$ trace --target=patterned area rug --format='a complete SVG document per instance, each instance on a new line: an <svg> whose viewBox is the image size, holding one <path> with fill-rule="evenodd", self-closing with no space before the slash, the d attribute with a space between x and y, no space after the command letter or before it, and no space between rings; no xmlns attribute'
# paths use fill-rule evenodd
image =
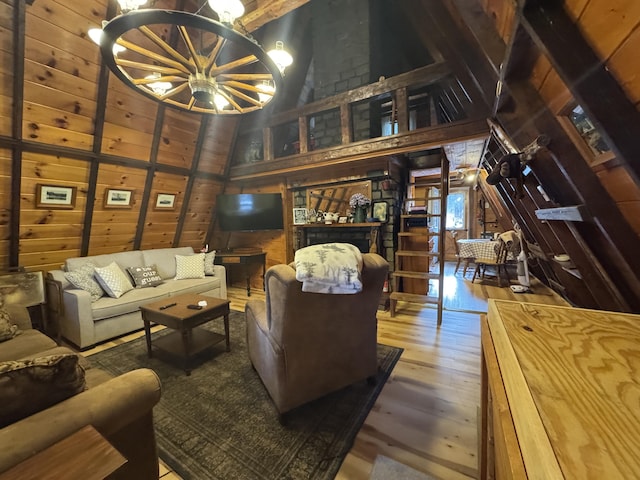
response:
<svg viewBox="0 0 640 480"><path fill-rule="evenodd" d="M232 312L230 318L231 352L225 352L223 343L216 346L197 364L188 378L180 368L157 358L147 359L144 337L89 356L91 364L117 375L141 367L151 368L157 372L162 381L162 398L153 413L161 459L184 479L248 480L299 479L333 479L368 413L402 353L401 349L378 344L379 371L376 384L372 386L363 381L291 411L286 428L280 425L273 405L257 374L250 365L246 348L244 313ZM213 330L222 331L221 320L206 325ZM158 332L153 336L166 334L167 330Z"/></svg>

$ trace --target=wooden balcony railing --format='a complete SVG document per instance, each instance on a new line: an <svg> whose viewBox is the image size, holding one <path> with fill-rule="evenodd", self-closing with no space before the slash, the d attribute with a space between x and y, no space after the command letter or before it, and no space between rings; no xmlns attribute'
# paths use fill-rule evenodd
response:
<svg viewBox="0 0 640 480"><path fill-rule="evenodd" d="M230 170L230 181L269 177L312 169L362 161L377 157L389 156L437 147L443 144L487 136L486 110L475 104L455 76L447 63L442 62L427 66L387 79L382 78L377 82L351 90L305 105L301 108L273 115L261 131L243 132L238 139L234 164ZM366 103L384 106L397 133L390 135L354 139L354 127L352 115L354 106ZM316 148L312 141L312 132L309 127L311 118L318 118L332 111L339 112L339 142L329 147ZM278 156L274 143L275 132L284 127L297 131L296 151L286 156ZM249 158L241 153L247 151L251 142L254 150ZM412 109L414 117L421 116L412 129L411 123ZM416 99L422 103L416 108Z"/></svg>

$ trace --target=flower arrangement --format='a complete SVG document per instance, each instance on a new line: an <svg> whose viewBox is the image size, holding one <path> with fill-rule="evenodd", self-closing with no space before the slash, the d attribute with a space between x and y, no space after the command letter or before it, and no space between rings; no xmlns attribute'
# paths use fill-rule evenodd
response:
<svg viewBox="0 0 640 480"><path fill-rule="evenodd" d="M349 204L352 209L356 209L357 207L361 207L369 205L371 203L371 199L370 199L363 194L361 193L358 193L354 194L350 197Z"/></svg>

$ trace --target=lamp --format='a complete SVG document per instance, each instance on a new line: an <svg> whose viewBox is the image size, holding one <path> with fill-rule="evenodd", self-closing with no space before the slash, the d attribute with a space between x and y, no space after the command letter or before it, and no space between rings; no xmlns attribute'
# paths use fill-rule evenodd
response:
<svg viewBox="0 0 640 480"><path fill-rule="evenodd" d="M221 23L228 25L233 25L234 21L244 14L244 6L240 0L208 0L208 4L213 11L217 13Z"/></svg>
<svg viewBox="0 0 640 480"><path fill-rule="evenodd" d="M123 13L104 23L102 32L90 32L91 38L99 44L105 65L124 83L149 98L175 108L198 113L221 114L241 114L259 110L273 100L282 87L284 70L292 61L291 55L284 51L282 42L276 42L275 57L268 55L254 39L233 29L234 21L245 12L241 0L208 0L209 5L218 15L220 22L194 13L160 9L135 10L146 2L142 0L118 0Z"/></svg>
<svg viewBox="0 0 640 480"><path fill-rule="evenodd" d="M275 49L269 50L268 54L277 65L282 74L286 68L292 64L293 60L292 56L288 52L284 50L284 43L281 41L277 41L275 45Z"/></svg>

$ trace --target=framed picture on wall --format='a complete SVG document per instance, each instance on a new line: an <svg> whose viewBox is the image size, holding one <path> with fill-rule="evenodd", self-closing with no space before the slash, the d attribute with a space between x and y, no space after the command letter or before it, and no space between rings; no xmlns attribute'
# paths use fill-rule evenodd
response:
<svg viewBox="0 0 640 480"><path fill-rule="evenodd" d="M155 209L173 210L175 207L176 194L164 193L158 193L156 198Z"/></svg>
<svg viewBox="0 0 640 480"><path fill-rule="evenodd" d="M377 221L382 222L386 222L388 219L388 202L384 201L373 202L372 211L372 217L376 219Z"/></svg>
<svg viewBox="0 0 640 480"><path fill-rule="evenodd" d="M306 224L307 222L307 209L305 208L293 208L293 221L294 225L299 225Z"/></svg>
<svg viewBox="0 0 640 480"><path fill-rule="evenodd" d="M73 209L75 206L77 187L73 187L49 185L37 184L36 189L36 197L35 204L36 208L59 209Z"/></svg>
<svg viewBox="0 0 640 480"><path fill-rule="evenodd" d="M104 208L109 208L113 209L122 208L131 208L132 206L133 191L124 189L112 189L106 188L105 193Z"/></svg>

